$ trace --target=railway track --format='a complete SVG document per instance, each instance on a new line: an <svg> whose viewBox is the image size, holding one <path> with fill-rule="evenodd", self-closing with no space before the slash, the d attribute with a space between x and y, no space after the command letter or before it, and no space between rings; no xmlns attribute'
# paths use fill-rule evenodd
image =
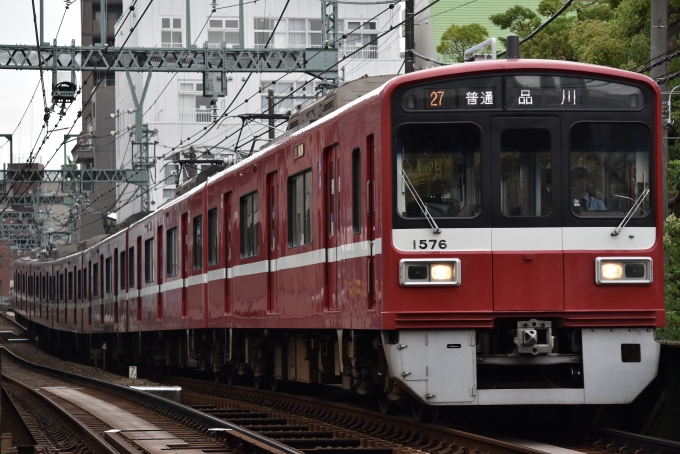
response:
<svg viewBox="0 0 680 454"><path fill-rule="evenodd" d="M124 387L28 363L3 349L2 373L5 390L27 425L33 437L44 452L102 453L107 454L165 453L180 451L185 454L245 452L249 454L299 454L299 451L250 431L171 401Z"/></svg>
<svg viewBox="0 0 680 454"><path fill-rule="evenodd" d="M240 418L252 430L283 440L293 438L292 432L298 430L298 436L308 430L306 437L313 438L321 426L327 434L331 431L348 431L352 439L364 440L365 444L395 443L405 448L438 454L488 452L564 452L639 454L674 454L680 452L680 443L615 430L570 424L557 428L540 428L540 424L533 427L533 437L528 433L526 439L518 439L519 435L500 437L496 434L484 436L437 425L417 423L404 418L388 416L367 409L319 399L214 383L193 379L152 375L152 379L169 384L179 385L183 388L182 399L184 403L214 414L237 424ZM293 428L287 430L283 424L285 419ZM536 434L541 434L536 442L526 441L536 439ZM506 427L511 426L506 420ZM500 423L495 427L502 428Z"/></svg>

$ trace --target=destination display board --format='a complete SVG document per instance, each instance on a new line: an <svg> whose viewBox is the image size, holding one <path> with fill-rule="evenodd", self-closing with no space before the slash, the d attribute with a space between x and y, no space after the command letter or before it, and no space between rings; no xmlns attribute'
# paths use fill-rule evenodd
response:
<svg viewBox="0 0 680 454"><path fill-rule="evenodd" d="M458 79L433 83L422 86L410 88L403 93L401 101L402 108L407 111L439 111L496 109L501 110L640 110L644 108L645 102L643 91L638 87L611 81L547 74L522 74L514 75Z"/></svg>

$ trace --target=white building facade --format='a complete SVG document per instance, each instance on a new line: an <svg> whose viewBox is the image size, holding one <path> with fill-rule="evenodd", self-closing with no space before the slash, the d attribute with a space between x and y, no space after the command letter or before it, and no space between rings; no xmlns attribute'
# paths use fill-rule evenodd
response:
<svg viewBox="0 0 680 454"><path fill-rule="evenodd" d="M248 80L248 73L227 73L227 97L217 98L217 116L227 113L220 123L201 138L195 141L212 122L211 97L203 97L203 78L201 73L153 73L143 105L143 121L153 133L151 141L159 143L150 149L150 160L156 164L151 170L151 211L174 196L177 170L172 161L172 153L189 151L186 144L191 143L196 156L202 159L214 159L232 154L242 125L239 114L266 113L268 109L267 90L274 89L276 114L291 111L316 99L320 92L313 77L302 73L253 73ZM140 17L151 0L123 0L123 14L116 25L116 46L137 47L179 48L192 44L200 48L207 42L209 47L239 47L239 0L189 0L190 29L187 29L187 0L155 0L145 15ZM339 36L346 35L339 44L338 74L341 80L350 81L367 75L371 76L403 73L403 58L400 54L401 30L397 25L400 21L400 5L391 10L388 4L341 4L338 9ZM317 0L291 0L283 16L284 1L260 0L256 2L244 0L243 30L246 49L264 48L279 18L280 22L270 41L269 48L321 48L321 2ZM116 126L117 134L116 159L118 168L131 168L139 151L135 143L134 130L128 130L135 122L135 113L127 113L135 107L126 74L119 71L116 75ZM117 189L119 221L141 211L140 190L139 186L122 184ZM253 135L265 134L255 143L255 151L266 142L268 127L261 120L243 128L238 147L250 151ZM144 88L147 73L129 73L139 99ZM276 131L277 136L286 129L283 123ZM133 3L136 7L128 14ZM283 99L292 93L294 97ZM139 25L130 31L139 20Z"/></svg>

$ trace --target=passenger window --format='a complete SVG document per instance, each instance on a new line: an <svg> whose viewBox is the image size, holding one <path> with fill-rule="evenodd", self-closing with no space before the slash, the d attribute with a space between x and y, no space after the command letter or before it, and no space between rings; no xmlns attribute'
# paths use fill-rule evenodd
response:
<svg viewBox="0 0 680 454"><path fill-rule="evenodd" d="M202 216L198 216L193 219L193 270L200 270L202 267L202 254L203 250L202 235Z"/></svg>
<svg viewBox="0 0 680 454"><path fill-rule="evenodd" d="M120 278L120 288L121 290L125 289L126 283L126 274L125 270L126 262L126 251L121 251L120 254L119 266L120 266L119 274Z"/></svg>
<svg viewBox="0 0 680 454"><path fill-rule="evenodd" d="M68 272L68 285L67 283L68 291L68 299L69 301L73 300L74 296L74 290L73 292L74 282L74 276L73 272Z"/></svg>
<svg viewBox="0 0 680 454"><path fill-rule="evenodd" d="M217 209L215 208L208 211L208 251L209 255L208 260L209 265L216 265L218 261L218 240L217 232L218 228L217 215Z"/></svg>
<svg viewBox="0 0 680 454"><path fill-rule="evenodd" d="M352 160L352 202L353 232L356 234L360 233L361 229L361 170L360 149L358 148L353 151Z"/></svg>
<svg viewBox="0 0 680 454"><path fill-rule="evenodd" d="M241 257L245 258L258 255L259 251L259 227L258 214L259 210L258 201L258 194L255 192L241 198L240 203L240 212L241 248Z"/></svg>
<svg viewBox="0 0 680 454"><path fill-rule="evenodd" d="M410 124L400 126L397 133L397 151L396 200L398 214L405 218L425 218L419 205L418 197L427 207L428 212L435 218L476 217L481 213L481 130L477 125L469 123L450 123L446 124ZM408 187L402 175L402 169L415 190Z"/></svg>
<svg viewBox="0 0 680 454"><path fill-rule="evenodd" d="M77 296L78 300L82 299L82 270L78 270L77 273Z"/></svg>
<svg viewBox="0 0 680 454"><path fill-rule="evenodd" d="M144 248L145 262L145 267L144 271L145 277L145 282L150 283L154 281L154 237L149 239L145 240Z"/></svg>
<svg viewBox="0 0 680 454"><path fill-rule="evenodd" d="M580 217L620 217L630 209L645 190L651 188L650 163L651 135L649 130L644 124L626 123L584 123L576 123L570 130L570 140L569 205L573 214ZM651 194L647 194L633 216L642 217L649 215L652 206Z"/></svg>
<svg viewBox="0 0 680 454"><path fill-rule="evenodd" d="M132 288L135 286L135 247L129 248L128 261L129 266L128 267L128 275L129 287Z"/></svg>
<svg viewBox="0 0 680 454"><path fill-rule="evenodd" d="M92 280L92 285L93 289L92 292L94 296L98 296L99 294L99 275L100 277L99 268L99 263L95 263L94 265L93 263Z"/></svg>
<svg viewBox="0 0 680 454"><path fill-rule="evenodd" d="M178 265L177 257L178 245L178 231L176 226L175 228L169 229L166 234L167 238L166 239L167 249L168 247L166 258L167 263L166 268L167 276L171 277L177 275Z"/></svg>
<svg viewBox="0 0 680 454"><path fill-rule="evenodd" d="M288 239L289 247L295 247L312 243L312 171L309 169L288 179Z"/></svg>
<svg viewBox="0 0 680 454"><path fill-rule="evenodd" d="M110 257L105 259L105 293L109 295L112 291L112 272L113 274L112 265L112 258Z"/></svg>
<svg viewBox="0 0 680 454"><path fill-rule="evenodd" d="M506 129L501 134L501 209L503 214L510 217L519 216L546 216L551 213L552 201L552 188L551 133L546 129Z"/></svg>

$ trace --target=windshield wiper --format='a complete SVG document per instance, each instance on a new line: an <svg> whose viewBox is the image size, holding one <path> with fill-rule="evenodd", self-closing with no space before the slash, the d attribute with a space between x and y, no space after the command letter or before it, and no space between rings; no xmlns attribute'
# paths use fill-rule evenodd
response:
<svg viewBox="0 0 680 454"><path fill-rule="evenodd" d="M409 191L412 195L418 206L433 230L433 233L438 234L442 232L437 225L433 218L427 209L427 207L418 194L415 188L408 177L405 171L402 168L400 171L404 182Z"/></svg>
<svg viewBox="0 0 680 454"><path fill-rule="evenodd" d="M639 207L649 193L651 189L644 189L642 193L634 203L633 205L624 216L623 220L621 222L614 232L611 233L612 236L617 236L627 224L632 217L635 212Z"/></svg>

